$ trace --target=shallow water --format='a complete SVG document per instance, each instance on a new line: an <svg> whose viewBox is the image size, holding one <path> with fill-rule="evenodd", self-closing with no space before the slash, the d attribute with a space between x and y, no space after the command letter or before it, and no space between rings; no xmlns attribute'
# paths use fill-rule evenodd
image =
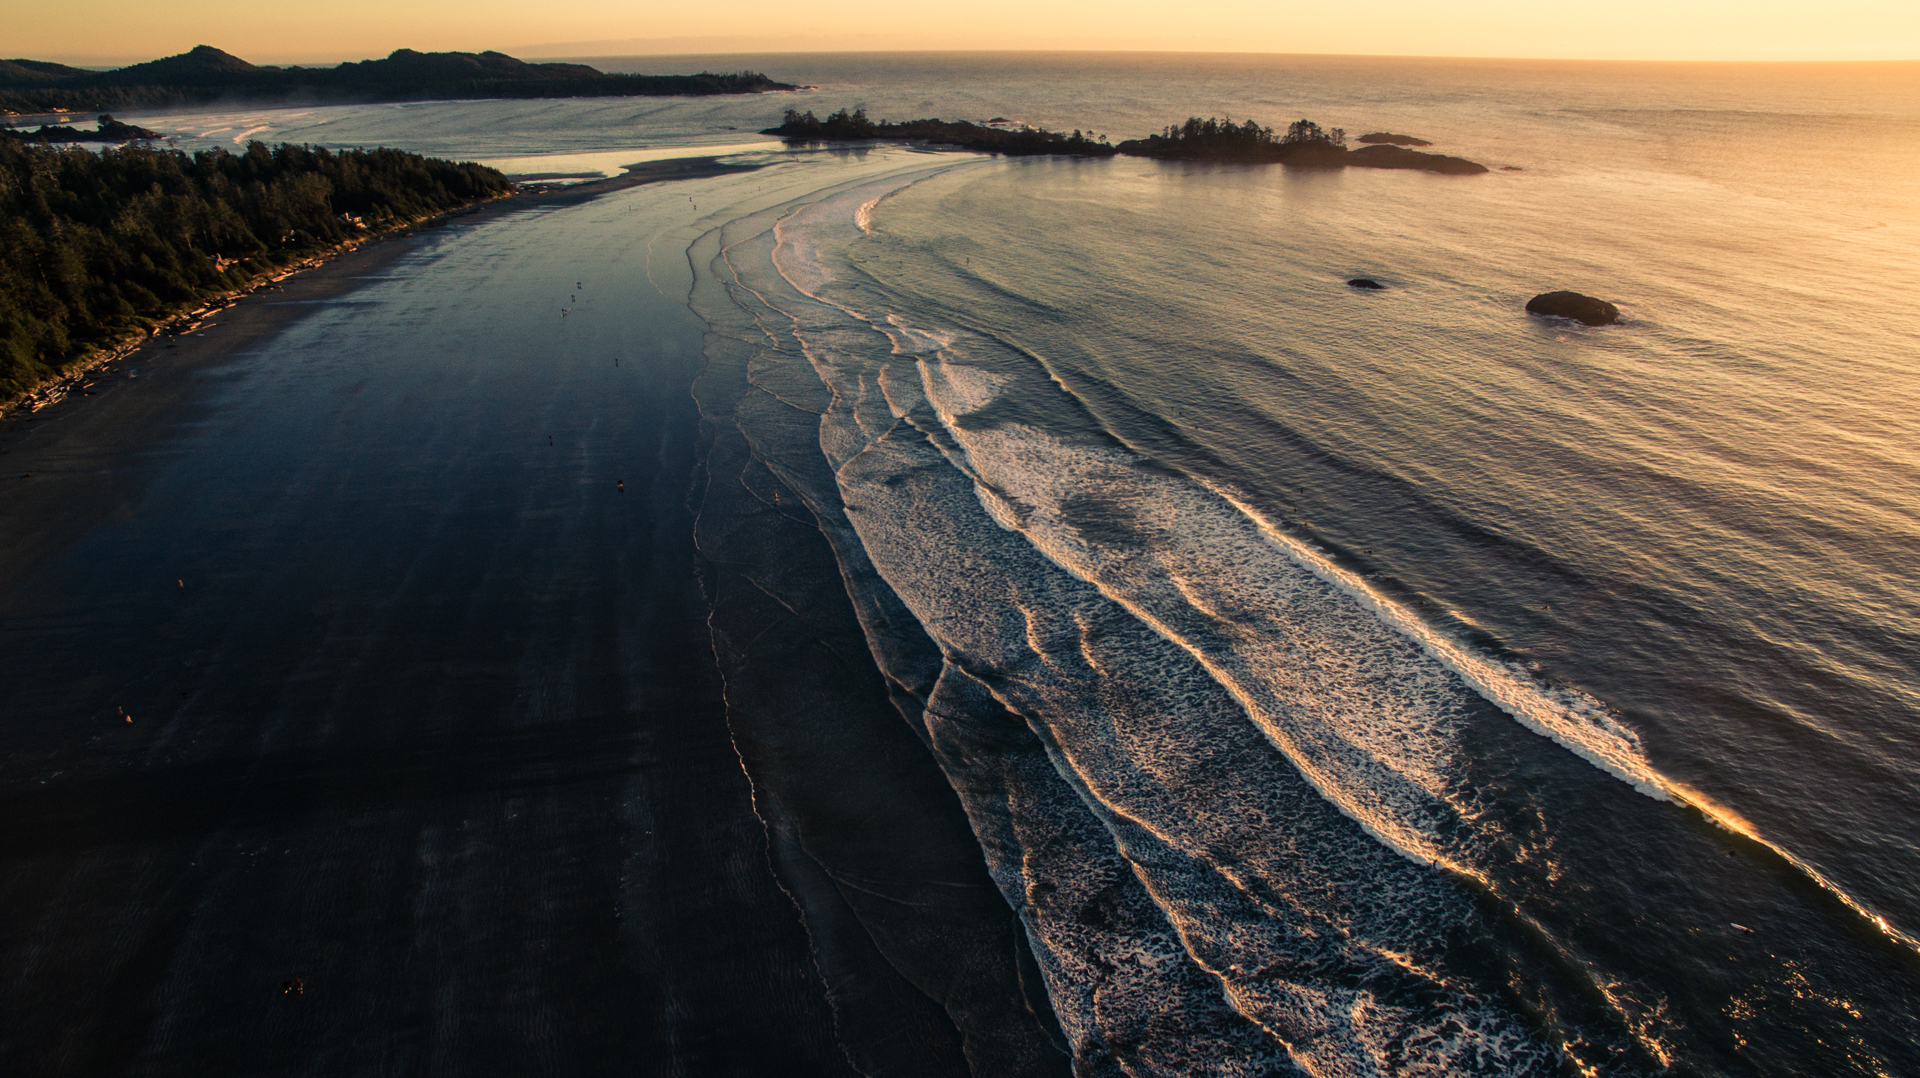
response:
<svg viewBox="0 0 1920 1078"><path fill-rule="evenodd" d="M710 216L691 252L711 368L745 383L703 403L710 427L736 426L770 481L710 484L706 513L742 496L786 505L820 531L895 702L959 792L996 883L1021 913L1064 1032L1085 1065L1168 1073L1260 1071L1285 1053L1313 1073L1531 1073L1561 1054L1602 1072L1912 1071L1920 921L1912 726L1920 691L1914 367L1920 238L1920 70L1913 65L1633 65L1285 58L1005 56L727 58L820 89L772 98L377 106L174 119L175 129L210 143L248 133L490 156L736 142L789 106L1029 122L1133 137L1198 112L1408 133L1497 169L1481 178L849 151L785 156L764 173L755 213ZM1527 317L1525 299L1563 287L1619 302L1626 323L1597 329ZM1185 1025L1142 1033L1169 999Z"/></svg>

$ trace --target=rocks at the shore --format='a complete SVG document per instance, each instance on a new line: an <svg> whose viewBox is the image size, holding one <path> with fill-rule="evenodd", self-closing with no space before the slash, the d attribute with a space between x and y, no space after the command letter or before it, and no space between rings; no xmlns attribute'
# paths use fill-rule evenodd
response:
<svg viewBox="0 0 1920 1078"><path fill-rule="evenodd" d="M1371 145L1353 151L1327 140L1296 143L1264 143L1247 141L1209 145L1189 145L1159 135L1144 139L1123 141L1112 149L1121 155L1164 159L1283 164L1290 167L1318 169L1367 168L1417 170L1453 175L1472 175L1489 172L1487 167L1466 159L1387 145Z"/></svg>
<svg viewBox="0 0 1920 1078"><path fill-rule="evenodd" d="M1363 290L1383 290L1386 286L1371 278L1360 277L1351 279L1347 282L1352 288Z"/></svg>
<svg viewBox="0 0 1920 1078"><path fill-rule="evenodd" d="M43 125L37 130L0 128L0 137L23 141L37 141L49 143L76 143L87 142L118 143L159 140L165 137L161 132L117 121L109 113L98 116L96 131L88 131L64 125Z"/></svg>
<svg viewBox="0 0 1920 1078"><path fill-rule="evenodd" d="M1527 303L1526 310L1531 314L1572 319L1591 326L1612 324L1620 321L1620 310L1612 303L1571 291L1557 291L1538 295Z"/></svg>
<svg viewBox="0 0 1920 1078"><path fill-rule="evenodd" d="M1485 166L1463 158L1421 152L1394 145L1372 145L1347 152L1344 164L1353 167L1420 170L1451 175L1468 175L1485 173L1490 170Z"/></svg>
<svg viewBox="0 0 1920 1078"><path fill-rule="evenodd" d="M1382 132L1376 132L1359 136L1355 141L1365 144L1382 144L1406 147L1423 147L1433 145L1430 141L1411 136Z"/></svg>

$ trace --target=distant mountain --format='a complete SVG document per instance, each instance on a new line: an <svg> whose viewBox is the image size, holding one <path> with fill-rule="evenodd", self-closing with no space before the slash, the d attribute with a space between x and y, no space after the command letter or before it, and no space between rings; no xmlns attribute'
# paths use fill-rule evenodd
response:
<svg viewBox="0 0 1920 1078"><path fill-rule="evenodd" d="M16 82L31 82L35 80L50 80L83 75L94 74L84 69L71 67L55 63L22 59L0 60L0 85L10 85Z"/></svg>
<svg viewBox="0 0 1920 1078"><path fill-rule="evenodd" d="M0 107L11 112L156 107L228 98L299 100L439 100L459 98L706 95L753 93L796 88L753 72L683 75L608 74L581 64L529 63L501 53L424 53L402 48L385 58L322 68L260 66L204 44L182 54L101 73L46 62L21 59L0 61Z"/></svg>
<svg viewBox="0 0 1920 1078"><path fill-rule="evenodd" d="M184 53L101 73L87 73L88 77L62 81L63 87L73 87L78 84L94 87L169 86L200 88L263 85L275 82L279 69L259 67L216 48L203 45Z"/></svg>

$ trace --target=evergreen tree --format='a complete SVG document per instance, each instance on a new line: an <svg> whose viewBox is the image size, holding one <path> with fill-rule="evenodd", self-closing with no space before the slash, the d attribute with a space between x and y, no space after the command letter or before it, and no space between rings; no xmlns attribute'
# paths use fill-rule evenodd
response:
<svg viewBox="0 0 1920 1078"><path fill-rule="evenodd" d="M89 351L245 284L253 275L297 261L354 237L392 228L509 191L511 184L496 170L384 149L333 152L304 146L252 143L240 154L214 149L190 154L138 145L98 152L0 140L0 398L18 394Z"/></svg>

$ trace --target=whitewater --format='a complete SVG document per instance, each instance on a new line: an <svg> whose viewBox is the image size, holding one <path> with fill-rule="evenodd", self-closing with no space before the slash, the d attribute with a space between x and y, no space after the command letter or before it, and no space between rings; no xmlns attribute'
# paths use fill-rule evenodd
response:
<svg viewBox="0 0 1920 1078"><path fill-rule="evenodd" d="M237 366L262 389L219 394L279 476L350 469L328 514L286 501L277 520L343 523L287 550L393 529L399 546L274 560L275 571L413 564L440 581L416 631L438 647L468 578L527 578L495 595L497 627L549 608L555 636L516 667L504 693L468 678L429 708L353 706L373 747L419 729L422 775L491 721L504 773L546 767L547 749L615 783L636 816L598 835L609 862L549 851L579 815L528 841L519 795L435 811L434 831L404 821L367 873L389 882L386 941L408 940L417 844L427 870L510 863L479 851L533 851L517 880L571 880L576 921L549 923L570 953L590 953L594 979L551 964L552 999L593 999L597 1011L557 1037L528 1019L529 1058L960 1078L965 1074L1911 1074L1920 1042L1920 322L1906 283L1916 268L1916 68L1902 65L1610 65L1271 56L788 56L720 59L813 87L777 99L460 101L135 117L191 146L233 146L251 136L493 160L524 178L589 180L653 160L722 158L708 178L624 187L622 180L422 235L405 272ZM756 134L790 106L1149 133L1192 112L1403 133L1491 166L1480 178L1134 160L994 159L923 146L771 146ZM74 609L228 548L253 471L185 453L164 490L216 490L222 513L134 504L134 519L177 521L179 537L128 542L73 579ZM127 937L107 897L58 926L63 902L34 905L22 955L65 954L92 979L83 942ZM1624 321L1599 330L1524 314L1524 301L1550 287L1619 301ZM382 520L497 506L505 526L361 528L364 492L405 491ZM153 696L175 686L198 637L136 632ZM220 892L283 930L278 900L318 877L286 872L285 893L234 870ZM243 1011L196 994L174 1059L191 1059ZM99 650L20 652L21 685L70 683ZM322 1044L336 1015L390 1013L361 994L313 995L307 1034ZM187 946L201 984L253 984L219 946ZM526 999L505 937L475 998ZM336 608L334 575L287 597L285 626ZM60 808L66 763L18 773L29 803ZM415 644L388 648L365 693L391 696ZM705 772L642 749L668 733L698 743ZM470 895L509 894L470 875L454 902L471 924L498 924ZM660 615L661 641L643 659L614 627ZM635 1047L612 1012L699 1048ZM738 896L753 916L711 903L699 879L752 884ZM685 998L637 991L634 971L703 987ZM395 404L356 412L344 403L372 376ZM644 562L621 543L640 533L677 556ZM418 478L460 461L468 493ZM500 809L491 840L475 840L466 817ZM202 862L195 842L166 845L175 868ZM340 919L303 920L314 939L340 936ZM253 703L216 709L233 737Z"/></svg>
<svg viewBox="0 0 1920 1078"><path fill-rule="evenodd" d="M1486 842L1473 828L1474 794L1450 768L1467 685L1430 652L1389 625L1225 499L1115 448L1072 444L1018 418L1017 392L1058 390L1026 357L982 354L991 347L821 298L833 279L814 252L837 231L864 232L880 199L924 174L856 187L779 215L770 230L726 243L717 261L753 323L752 382L778 401L801 397L791 383L816 378L832 394L814 445L835 485L826 490L814 460L762 459L829 521L846 580L867 580L866 561L940 648L942 671L919 705L929 741L961 792L996 879L1035 937L1054 999L1083 1059L1109 1058L1130 1073L1267 1073L1275 1045L1312 1074L1547 1073L1557 1055L1486 986L1448 968L1462 936L1482 932L1468 898L1429 865L1485 883ZM1186 1036L1129 1059L1127 1030L1160 1010L1218 1012L1221 991L1239 1022L1210 1014L1218 1033ZM1525 705L1602 759L1644 768L1615 727L1569 724L1567 706L1534 689ZM971 746L982 706L1022 719L1032 740L1017 770ZM1103 934L1090 942L1087 909L1108 907ZM1254 1050L1246 1022L1273 1039L1267 1051ZM1361 825L1359 835L1330 819L1329 807ZM1068 826L1077 833L1067 851L1051 833ZM1111 956L1087 969L1089 947ZM885 630L873 653L886 666ZM1105 996L1137 997L1118 1009Z"/></svg>
<svg viewBox="0 0 1920 1078"><path fill-rule="evenodd" d="M1023 921L1081 1065L1127 1073L1268 1073L1281 1059L1310 1074L1552 1073L1568 1060L1593 1073L1653 1072L1690 1054L1664 1017L1669 997L1629 971L1596 960L1561 904L1582 853L1553 823L1572 808L1533 800L1534 826L1516 826L1485 745L1498 742L1516 760L1559 751L1591 768L1592 782L1629 788L1659 830L1656 803L1706 800L1653 768L1632 728L1578 687L1553 685L1425 620L1256 508L1248 493L1158 464L1112 436L1043 357L991 335L889 308L872 286L873 258L851 253L884 226L894 198L917 185L965 181L973 165L943 163L819 193L722 228L707 266L729 302L699 306L721 337L745 349L748 380L778 416L742 405L733 415L763 464L800 495L832 546L874 658L959 793L997 884ZM903 611L939 655L936 675L902 656ZM1179 1014L1179 1031L1138 1032ZM1664 840L1698 847L1698 833Z"/></svg>

